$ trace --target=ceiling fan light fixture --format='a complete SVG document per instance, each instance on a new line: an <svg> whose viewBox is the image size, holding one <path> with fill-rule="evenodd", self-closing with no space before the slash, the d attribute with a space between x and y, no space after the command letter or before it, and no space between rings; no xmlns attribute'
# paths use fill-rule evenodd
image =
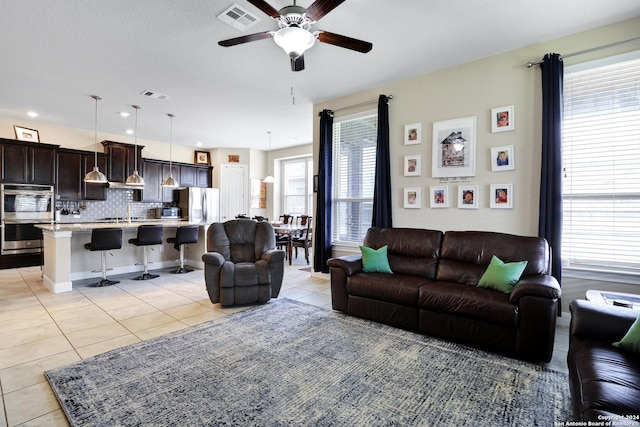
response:
<svg viewBox="0 0 640 427"><path fill-rule="evenodd" d="M315 37L312 33L305 29L293 26L290 27L282 28L274 34L274 42L283 49L291 58L295 59L303 55L305 51L314 45L315 41Z"/></svg>

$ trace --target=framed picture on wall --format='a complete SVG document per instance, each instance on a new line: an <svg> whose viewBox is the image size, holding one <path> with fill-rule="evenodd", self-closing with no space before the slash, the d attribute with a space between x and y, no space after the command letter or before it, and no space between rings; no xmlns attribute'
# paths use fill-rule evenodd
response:
<svg viewBox="0 0 640 427"><path fill-rule="evenodd" d="M476 138L476 117L463 118L438 122L434 122L433 127L432 167L432 177L468 177L475 176Z"/></svg>
<svg viewBox="0 0 640 427"><path fill-rule="evenodd" d="M492 184L490 187L490 207L498 209L508 209L513 208L513 188L512 184Z"/></svg>
<svg viewBox="0 0 640 427"><path fill-rule="evenodd" d="M413 124L409 124L404 126L404 145L408 145L421 144L422 131L421 130L421 123L415 123Z"/></svg>
<svg viewBox="0 0 640 427"><path fill-rule="evenodd" d="M431 186L430 189L430 208L449 208L449 195L447 186Z"/></svg>
<svg viewBox="0 0 640 427"><path fill-rule="evenodd" d="M458 186L458 208L463 209L478 209L478 199L479 197L478 186Z"/></svg>
<svg viewBox="0 0 640 427"><path fill-rule="evenodd" d="M511 170L515 170L515 156L514 149L513 145L504 146L496 147L491 148L491 169L493 172Z"/></svg>
<svg viewBox="0 0 640 427"><path fill-rule="evenodd" d="M421 207L421 199L420 197L421 189L417 187L413 187L409 188L404 188L404 208L416 208L416 209Z"/></svg>
<svg viewBox="0 0 640 427"><path fill-rule="evenodd" d="M491 109L491 113L492 133L508 131L512 131L515 130L515 124L514 105L508 106Z"/></svg>
<svg viewBox="0 0 640 427"><path fill-rule="evenodd" d="M403 168L404 172L404 176L421 176L421 155L409 155L404 157L404 163Z"/></svg>
<svg viewBox="0 0 640 427"><path fill-rule="evenodd" d="M195 158L194 163L197 164L209 165L210 161L209 152L203 151L195 151Z"/></svg>

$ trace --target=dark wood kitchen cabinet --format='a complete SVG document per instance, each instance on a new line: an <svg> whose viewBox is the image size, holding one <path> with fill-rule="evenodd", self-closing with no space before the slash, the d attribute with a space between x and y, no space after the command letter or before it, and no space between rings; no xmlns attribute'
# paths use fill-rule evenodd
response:
<svg viewBox="0 0 640 427"><path fill-rule="evenodd" d="M55 181L55 155L58 145L23 142L14 140L4 139L0 139L1 149L0 160L2 169L1 174L2 182L50 185L54 185Z"/></svg>
<svg viewBox="0 0 640 427"><path fill-rule="evenodd" d="M180 173L179 182L181 187L196 187L196 179L197 171L196 167L189 165L182 165L179 167Z"/></svg>
<svg viewBox="0 0 640 427"><path fill-rule="evenodd" d="M92 183L87 183L82 180L82 200L98 200L102 201L107 200L107 192L108 184ZM84 153L82 157L83 161L82 177L83 177L94 169L96 159L95 157L95 153L89 153L91 154ZM103 154L98 154L97 159L99 169L103 174L107 169L107 157Z"/></svg>
<svg viewBox="0 0 640 427"><path fill-rule="evenodd" d="M84 176L89 172L93 170L95 163L95 153L85 151L66 149L59 149L56 154L57 171L56 188L55 194L57 200L106 200L106 190L109 184L88 183L84 182ZM98 154L98 166L101 172L105 172L107 164L105 154Z"/></svg>
<svg viewBox="0 0 640 427"><path fill-rule="evenodd" d="M142 169L142 159L141 154L144 146L137 145L137 166L135 163L136 156L135 151L136 146L132 144L128 144L112 141L102 141L107 159L107 177L110 182L126 182L127 177L132 174L135 169L140 173Z"/></svg>
<svg viewBox="0 0 640 427"><path fill-rule="evenodd" d="M196 170L196 186L199 187L209 188L212 184L211 180L213 167L198 167Z"/></svg>
<svg viewBox="0 0 640 427"><path fill-rule="evenodd" d="M143 159L142 169L145 182L145 187L141 190L140 201L147 202L156 202L171 203L178 200L175 196L175 188L162 187L161 182L170 175L170 166L168 162L156 160ZM174 164L173 167L174 176L179 167Z"/></svg>

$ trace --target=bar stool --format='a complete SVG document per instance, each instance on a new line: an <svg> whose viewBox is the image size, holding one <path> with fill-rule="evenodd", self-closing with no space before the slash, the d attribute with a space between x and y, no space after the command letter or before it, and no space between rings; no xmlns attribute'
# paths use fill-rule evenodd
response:
<svg viewBox="0 0 640 427"><path fill-rule="evenodd" d="M184 226L178 227L175 237L168 238L166 242L174 244L174 248L180 252L180 267L172 272L177 274L190 272L194 269L189 269L184 267L184 245L190 243L197 243L198 241L199 226L195 225Z"/></svg>
<svg viewBox="0 0 640 427"><path fill-rule="evenodd" d="M101 251L101 268L102 276L101 280L87 286L94 287L100 287L113 285L119 283L119 281L107 279L106 274L106 251L116 249L121 249L122 245L122 228L98 228L100 229L92 229L91 242L84 245L85 249L92 251Z"/></svg>
<svg viewBox="0 0 640 427"><path fill-rule="evenodd" d="M159 225L140 225L137 230L137 237L128 240L129 243L137 246L143 246L144 254L144 259L143 263L144 267L144 271L142 275L134 277L132 280L147 280L159 277L159 275L148 273L148 247L152 245L158 245L163 243L163 227Z"/></svg>

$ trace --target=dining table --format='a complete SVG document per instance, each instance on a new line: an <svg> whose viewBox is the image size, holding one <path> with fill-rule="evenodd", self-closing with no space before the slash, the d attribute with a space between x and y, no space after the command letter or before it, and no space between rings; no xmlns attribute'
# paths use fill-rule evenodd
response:
<svg viewBox="0 0 640 427"><path fill-rule="evenodd" d="M307 230L307 225L302 225L287 223L289 224L279 223L272 223L273 228L276 235L284 235L288 237L287 246L287 251L289 259L289 264L292 265L293 240L296 236Z"/></svg>

